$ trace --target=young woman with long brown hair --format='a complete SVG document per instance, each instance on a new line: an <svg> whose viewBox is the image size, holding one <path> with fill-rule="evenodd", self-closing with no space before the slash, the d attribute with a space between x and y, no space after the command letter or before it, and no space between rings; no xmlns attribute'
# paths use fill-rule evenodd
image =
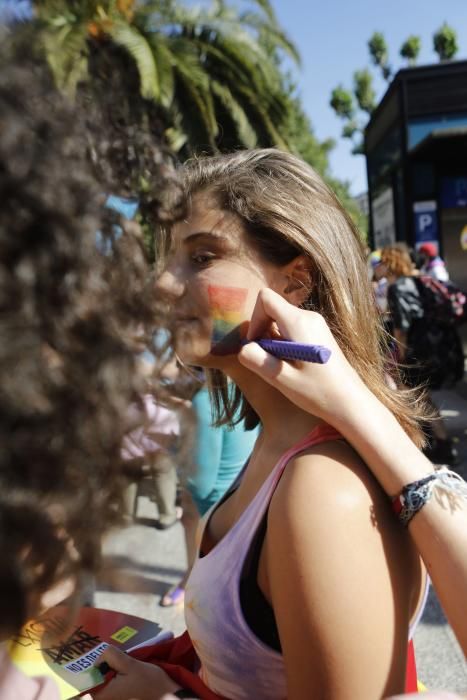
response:
<svg viewBox="0 0 467 700"><path fill-rule="evenodd" d="M239 354L259 292L267 286L295 306L315 310L333 354L322 370L331 381L341 382L340 365L345 361L394 416L417 444L423 440L417 422L422 411L403 394L388 388L384 380L384 351L368 280L364 253L359 234L333 194L314 171L296 157L271 149L196 160L181 171L190 203L189 216L169 232L158 290L174 307L176 352L184 362L206 368L220 424L227 423L238 413L251 427L261 422L262 431L240 481L207 516L200 538L200 552L187 585L185 604L187 626L199 659L199 674L209 688L222 697L264 700L330 697L334 699L383 697L404 690L409 629L425 591L425 575L409 537L394 517L388 499L359 456L333 425L341 413L360 410L352 402L352 383L338 387L347 400L337 405L329 391L329 404L322 413L312 416L239 362ZM154 681L145 691L138 676L118 676L102 693L101 698L161 697L168 686ZM227 376L237 386L233 394L227 390Z"/></svg>

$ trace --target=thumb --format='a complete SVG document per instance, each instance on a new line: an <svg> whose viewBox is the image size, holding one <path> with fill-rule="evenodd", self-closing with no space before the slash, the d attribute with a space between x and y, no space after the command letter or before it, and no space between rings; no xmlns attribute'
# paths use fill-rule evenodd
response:
<svg viewBox="0 0 467 700"><path fill-rule="evenodd" d="M124 674L128 673L131 666L134 661L130 656L113 646L109 646L99 657L95 665L98 667L105 662L109 666L108 670L112 670L117 673Z"/></svg>

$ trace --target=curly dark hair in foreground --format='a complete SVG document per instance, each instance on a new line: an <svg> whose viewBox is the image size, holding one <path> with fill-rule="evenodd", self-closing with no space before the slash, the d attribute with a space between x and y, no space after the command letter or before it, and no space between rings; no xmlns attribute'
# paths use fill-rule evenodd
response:
<svg viewBox="0 0 467 700"><path fill-rule="evenodd" d="M38 597L62 578L93 570L98 566L102 533L118 522L122 511L123 473L119 456L127 408L140 389L135 368L135 350L155 326L147 262L141 241L127 231L117 237L114 215L104 221L102 189L91 173L88 155L89 137L76 110L59 97L42 70L11 66L0 71L0 520L0 550L3 562L0 583L1 634L15 632L28 616L37 612ZM95 242L98 230L104 243L100 250Z"/></svg>

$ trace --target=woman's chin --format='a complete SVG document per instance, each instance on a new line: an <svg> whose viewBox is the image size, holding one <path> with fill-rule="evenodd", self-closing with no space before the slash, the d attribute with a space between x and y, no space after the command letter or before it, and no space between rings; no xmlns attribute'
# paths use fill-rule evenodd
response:
<svg viewBox="0 0 467 700"><path fill-rule="evenodd" d="M191 342L187 340L179 341L175 342L175 350L178 358L183 364L206 367L209 367L210 346L203 343Z"/></svg>
<svg viewBox="0 0 467 700"><path fill-rule="evenodd" d="M230 365L232 357L236 357L234 353L224 354L226 353L216 353L214 349L210 347L206 350L195 352L191 348L189 352L186 347L180 350L176 349L178 359L185 365L198 367L202 367L204 369L214 369L227 370L228 366Z"/></svg>

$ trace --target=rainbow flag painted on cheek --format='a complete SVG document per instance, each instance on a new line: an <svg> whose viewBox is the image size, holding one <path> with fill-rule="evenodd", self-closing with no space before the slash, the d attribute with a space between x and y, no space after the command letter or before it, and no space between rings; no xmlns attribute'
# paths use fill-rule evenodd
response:
<svg viewBox="0 0 467 700"><path fill-rule="evenodd" d="M212 338L212 353L222 355L238 352L242 340L245 336L248 323L244 318L244 309L248 293L246 289L232 287L208 286L209 301L213 323Z"/></svg>

